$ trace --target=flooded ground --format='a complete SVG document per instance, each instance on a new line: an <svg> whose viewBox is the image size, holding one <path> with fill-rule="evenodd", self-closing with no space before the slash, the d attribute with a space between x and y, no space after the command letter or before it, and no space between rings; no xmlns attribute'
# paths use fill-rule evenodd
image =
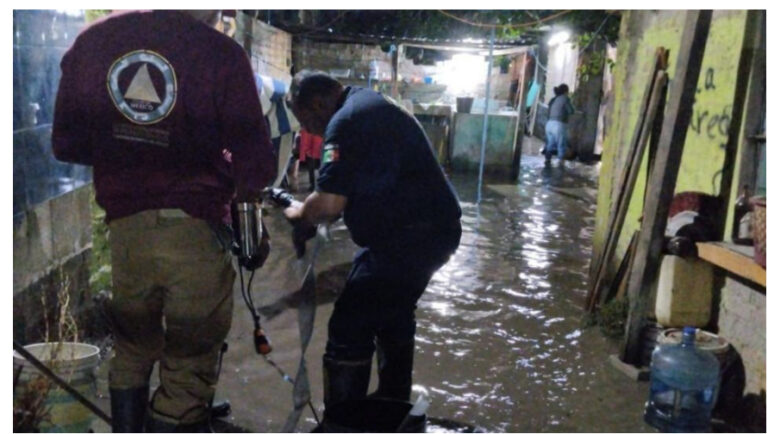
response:
<svg viewBox="0 0 768 434"><path fill-rule="evenodd" d="M432 400L428 415L474 425L492 432L582 431L613 432L653 431L642 422L643 405L647 392L647 383L636 383L609 366L608 356L617 352L616 343L603 337L596 328L581 328L594 220L598 167L572 162L547 168L539 155L524 155L519 184L487 179L477 205L477 175L451 175L461 200L463 233L460 249L433 278L419 304L414 383L427 389ZM231 422L255 432L279 432L292 408L291 387L271 365L253 352L251 319L238 293L236 311L221 374L218 396L232 401ZM299 361L296 264L289 240L289 227L276 210L266 217L274 241L271 256L254 280L254 298L262 315L262 323L275 348L270 358L293 377ZM355 249L342 223L333 225L330 240L318 257L317 311L314 332L306 357L314 406L322 412L322 355L327 334L326 326L335 296L342 286ZM306 407L297 430L307 432L316 426L311 410Z"/></svg>

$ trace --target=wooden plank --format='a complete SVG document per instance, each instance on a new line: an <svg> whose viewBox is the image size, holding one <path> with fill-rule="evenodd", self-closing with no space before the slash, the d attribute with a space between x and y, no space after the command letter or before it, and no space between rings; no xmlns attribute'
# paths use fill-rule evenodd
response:
<svg viewBox="0 0 768 434"><path fill-rule="evenodd" d="M737 246L722 242L700 242L696 244L698 252L700 258L717 266L743 278L747 279L764 287L766 286L766 270L756 263L755 263L751 254L744 254L750 251L754 251L752 247L747 247L741 251L736 251Z"/></svg>
<svg viewBox="0 0 768 434"><path fill-rule="evenodd" d="M652 120L651 131L648 147L648 161L646 179L650 179L651 171L655 161L656 152L663 124L664 112L663 110L659 110L656 114L655 118ZM667 101L668 81L662 89L661 96L662 101ZM644 196L643 205L645 202L645 192Z"/></svg>
<svg viewBox="0 0 768 434"><path fill-rule="evenodd" d="M674 192L684 145L689 126L703 56L709 32L712 10L703 11L687 11L673 80L670 87L670 94L651 178L648 183L647 198L643 211L643 217L637 251L632 266L628 290L629 300L629 314L622 351L622 360L627 363L638 364L641 357L643 343L641 338L650 302L650 294L660 267L665 229L669 208Z"/></svg>
<svg viewBox="0 0 768 434"><path fill-rule="evenodd" d="M634 153L633 148L640 131L650 99L653 88L654 78L658 70L660 47L656 51L655 58L644 93L642 106L640 112L640 118L635 126L633 137L626 156L618 187L618 197L613 201L613 205L610 211L609 220L612 224L615 218L617 205L624 190L623 187L625 184L627 175L631 166ZM607 243L603 243L600 255L595 263L591 264L590 269L590 282L595 286L597 273L604 259L605 250L607 249ZM589 303L589 296L586 303ZM610 196L614 196L613 191Z"/></svg>
<svg viewBox="0 0 768 434"><path fill-rule="evenodd" d="M597 260L590 268L590 290L586 298L585 307L587 311L592 312L595 306L598 294L602 286L605 272L615 249L616 227L623 225L624 218L619 219L621 203L628 190L630 195L633 188L628 186L632 166L639 163L635 163L636 148L639 144L643 128L646 122L647 112L652 99L654 86L656 82L656 76L659 70L666 69L668 50L658 46L655 53L655 57L648 82L644 92L643 103L640 113L640 118L636 125L619 182L618 197L614 199L609 218L609 229L606 240L602 247L600 255Z"/></svg>
<svg viewBox="0 0 768 434"><path fill-rule="evenodd" d="M765 141L765 133L759 136L761 125L765 119L766 77L766 11L760 11L757 38L758 36L756 56L752 66L747 105L746 105L742 145L740 152L739 186L748 185L755 191L754 183L757 175L759 157L757 144L759 140Z"/></svg>
<svg viewBox="0 0 768 434"><path fill-rule="evenodd" d="M632 197L632 193L638 177L646 147L653 125L652 121L659 112L663 112L664 101L661 97L666 93L667 75L666 71L660 70L655 77L651 98L644 117L644 121L637 142L633 148L632 163L627 174L622 194L616 208L616 214L611 222L611 226L602 265L598 272L592 297L589 302L588 310L592 311L603 288L603 282L609 263L615 252L623 227Z"/></svg>
<svg viewBox="0 0 768 434"><path fill-rule="evenodd" d="M618 300L623 299L625 295L630 269L636 248L638 235L638 231L635 231L632 236L630 243L626 251L619 268L608 290L603 292L601 299L601 304L605 303L613 297Z"/></svg>
<svg viewBox="0 0 768 434"><path fill-rule="evenodd" d="M733 99L733 106L724 155L724 160L721 172L721 180L719 194L720 209L713 221L715 232L724 240L726 221L730 204L731 189L735 170L735 165L739 147L738 143L741 131L748 86L751 76L750 72L761 35L758 34L760 16L765 14L765 11L752 10L747 12L744 34L737 72L735 78L736 82Z"/></svg>

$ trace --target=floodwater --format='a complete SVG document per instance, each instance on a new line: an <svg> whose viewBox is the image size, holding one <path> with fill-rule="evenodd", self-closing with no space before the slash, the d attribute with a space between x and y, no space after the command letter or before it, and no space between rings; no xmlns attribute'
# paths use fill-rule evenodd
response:
<svg viewBox="0 0 768 434"><path fill-rule="evenodd" d="M615 370L607 358L617 352L617 343L602 336L596 328L583 329L583 306L586 295L599 166L574 162L546 167L538 154L523 156L519 184L485 179L481 202L477 205L477 175L451 175L463 208L461 246L449 262L435 274L418 306L414 384L426 388L432 401L427 415L473 425L489 432L644 432L653 430L641 421L648 383L637 383ZM235 314L223 365L217 397L231 400L233 412L229 422L255 432L279 432L292 408L292 386L253 349L251 319L238 293ZM252 294L262 316L262 325L273 343L272 361L291 376L296 374L300 352L297 311L299 303L297 269L289 239L290 229L277 210L268 210L267 221L273 240L272 253L265 267L257 271ZM339 221L331 227L330 239L319 253L317 263L317 307L313 337L306 354L313 404L322 413L322 355L327 334L326 325L355 249L344 226ZM309 408L305 409L296 431L308 432L317 424ZM431 426L429 431L440 431L441 427ZM374 374L370 390L376 387Z"/></svg>

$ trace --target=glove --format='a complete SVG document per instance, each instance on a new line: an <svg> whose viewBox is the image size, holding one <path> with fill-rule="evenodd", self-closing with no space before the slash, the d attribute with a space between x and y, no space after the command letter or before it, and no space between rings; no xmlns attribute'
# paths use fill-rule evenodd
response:
<svg viewBox="0 0 768 434"><path fill-rule="evenodd" d="M271 249L270 238L265 225L262 222L262 237L261 242L253 255L249 257L244 257L238 253L238 264L249 271L253 271L262 267L269 255Z"/></svg>
<svg viewBox="0 0 768 434"><path fill-rule="evenodd" d="M306 251L306 241L314 237L317 232L317 225L307 225L300 222L293 223L292 239L293 245L298 258L302 258Z"/></svg>

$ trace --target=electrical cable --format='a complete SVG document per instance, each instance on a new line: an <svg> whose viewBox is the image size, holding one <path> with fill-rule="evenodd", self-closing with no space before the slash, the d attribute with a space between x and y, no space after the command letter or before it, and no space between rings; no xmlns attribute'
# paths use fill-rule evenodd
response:
<svg viewBox="0 0 768 434"><path fill-rule="evenodd" d="M344 10L335 18L327 23L321 26L310 28L310 30L298 33L294 33L291 35L292 37L304 35L314 33L320 31L326 31L328 28L330 26L339 20L348 13L352 10Z"/></svg>
<svg viewBox="0 0 768 434"><path fill-rule="evenodd" d="M254 326L256 329L260 329L260 318L256 310L252 295L252 283L255 275L255 271L252 271L247 286L245 284L243 267L239 265L239 271L241 287L241 294L245 304L249 311L254 322ZM260 354L265 361L276 370L282 379L290 384L294 385L295 383L294 379L289 375L275 362L265 354L259 353L257 348L257 353ZM307 403L308 404L319 427L320 421L317 411L310 399Z"/></svg>
<svg viewBox="0 0 768 434"><path fill-rule="evenodd" d="M515 24L495 24L479 23L459 17L442 10L437 11L453 19L476 27L493 28L505 28L509 29L529 27L534 25L543 23L568 13L573 12L573 10L567 10L561 11L535 21Z"/></svg>
<svg viewBox="0 0 768 434"><path fill-rule="evenodd" d="M600 31L604 25L611 16L612 15L608 14L600 25L595 32L594 32L592 37L586 45L579 50L579 54L582 54L591 44L594 40L599 34Z"/></svg>

